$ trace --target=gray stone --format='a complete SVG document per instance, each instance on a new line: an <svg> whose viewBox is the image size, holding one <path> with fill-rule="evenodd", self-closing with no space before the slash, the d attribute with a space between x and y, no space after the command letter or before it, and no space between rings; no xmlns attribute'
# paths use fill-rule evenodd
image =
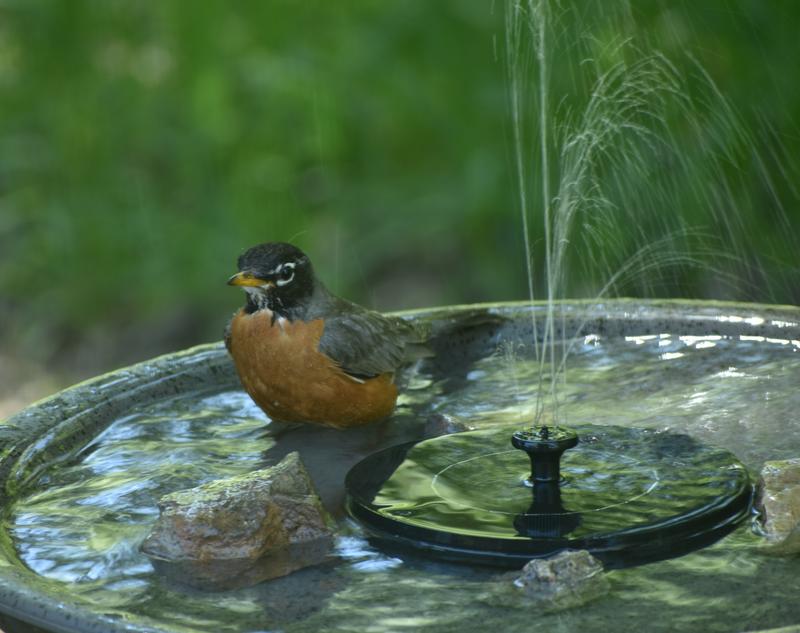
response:
<svg viewBox="0 0 800 633"><path fill-rule="evenodd" d="M206 589L226 589L243 586L289 574L295 570L324 561L334 541L329 519L297 454L289 453L278 465L239 476L210 482L195 488L175 492L165 496L159 501L160 516L141 548L159 571L179 582Z"/></svg>
<svg viewBox="0 0 800 633"><path fill-rule="evenodd" d="M765 538L761 548L765 553L782 554L794 554L800 552L800 457L786 460L766 462L761 470L755 505L759 512L758 530Z"/></svg>
<svg viewBox="0 0 800 633"><path fill-rule="evenodd" d="M448 414L434 413L427 420L423 432L424 438L432 438L472 430L474 429L454 416Z"/></svg>
<svg viewBox="0 0 800 633"><path fill-rule="evenodd" d="M528 562L520 572L504 576L492 589L489 601L495 605L526 608L534 606L544 612L553 612L578 607L609 593L610 587L602 563L585 550L566 550L547 558L535 559Z"/></svg>

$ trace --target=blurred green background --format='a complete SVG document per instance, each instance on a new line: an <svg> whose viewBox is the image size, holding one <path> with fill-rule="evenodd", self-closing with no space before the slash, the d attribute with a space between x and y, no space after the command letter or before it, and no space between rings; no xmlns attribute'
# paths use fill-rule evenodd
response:
<svg viewBox="0 0 800 633"><path fill-rule="evenodd" d="M54 388L117 366L220 337L225 321L243 299L225 284L242 249L265 240L292 240L309 252L320 275L334 291L379 310L526 298L527 286L509 110L504 25L506 5L499 0L341 0L270 1L4 0L0 5L0 397L0 416ZM696 228L722 240L716 251L696 249L708 266L680 267L654 280L636 279L614 288L614 293L800 303L796 237L800 104L800 3L792 1L726 0L636 2L565 0L552 3L551 69L553 129L583 107L598 68L620 61L596 53L627 46L625 55L662 52L686 80L682 87L698 111L691 126L680 111L666 123L683 167L659 166L676 193L641 205L648 177L640 170L628 204L624 187L618 187L616 205L643 211L642 220L615 224L590 254L577 246L562 294L591 297L630 250L669 226ZM719 103L697 79L702 66L736 113L736 126L719 123ZM530 210L536 270L541 272L541 209L535 203ZM712 139L719 158L710 176L697 132ZM714 283L719 267L727 267L733 282ZM536 161L530 158L530 189L537 191ZM704 190L707 178L723 182ZM536 120L535 102L525 112Z"/></svg>

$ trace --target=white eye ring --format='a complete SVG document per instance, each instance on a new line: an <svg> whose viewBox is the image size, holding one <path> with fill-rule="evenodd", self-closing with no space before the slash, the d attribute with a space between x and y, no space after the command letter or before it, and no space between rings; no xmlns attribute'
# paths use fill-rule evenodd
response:
<svg viewBox="0 0 800 633"><path fill-rule="evenodd" d="M284 271L291 270L291 276L284 278L277 278L276 285L280 287L284 286L288 284L293 280L295 275L294 271L296 264L292 262L283 264L276 269L276 275L280 275L284 273Z"/></svg>

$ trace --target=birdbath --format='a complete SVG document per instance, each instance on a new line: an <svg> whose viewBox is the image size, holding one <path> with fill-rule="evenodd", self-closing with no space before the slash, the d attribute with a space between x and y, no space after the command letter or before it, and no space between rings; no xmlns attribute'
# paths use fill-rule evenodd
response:
<svg viewBox="0 0 800 633"><path fill-rule="evenodd" d="M513 448L511 437L524 426L525 405L509 376L513 369L497 350L502 343L532 340L532 318L543 318L543 306L518 303L428 309L402 315L438 326L458 321L471 325L477 312L502 318L498 331L473 331L442 346L444 380L423 371L414 373L390 422L360 433L310 429L268 438L270 423L242 390L227 352L221 343L193 348L104 375L39 402L1 425L0 488L4 523L0 562L0 627L9 633L37 629L70 633L90 631L168 633L244 630L395 629L398 616L411 621L423 612L433 628L460 626L466 631L529 627L531 610L488 607L463 587L496 576L485 564L521 568L529 559L567 548L586 548L610 566L629 566L695 550L675 565L640 565L625 572L625 599L595 603L557 615L567 629L599 633L615 623L636 631L658 621L675 630L690 630L710 618L731 630L786 627L800 620L793 598L798 560L765 559L757 550L759 539L744 528L707 550L700 549L747 520L752 486L742 464L756 469L764 459L788 458L800 452L800 442L788 429L800 403L796 387L800 356L800 308L682 301L564 302L561 329L575 343L567 411L580 442L560 455L559 474L539 483L527 452ZM329 563L240 591L202 594L171 585L152 568L137 547L156 519L158 499L169 492L259 468L298 449L319 490L339 502L347 493L349 511L363 526L370 543L345 519L337 525L337 554ZM446 413L477 429L420 441L431 414ZM530 376L540 365L520 352L520 377ZM675 586L699 599L673 601ZM783 608L764 610L764 597ZM433 562L430 555L468 565ZM374 609L377 595L391 602ZM558 430L548 426L548 442Z"/></svg>

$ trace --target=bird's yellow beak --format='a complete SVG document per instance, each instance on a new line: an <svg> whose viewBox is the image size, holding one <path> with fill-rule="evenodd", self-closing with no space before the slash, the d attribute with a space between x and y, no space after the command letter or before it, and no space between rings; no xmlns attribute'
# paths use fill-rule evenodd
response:
<svg viewBox="0 0 800 633"><path fill-rule="evenodd" d="M228 279L227 284L232 286L249 287L273 287L274 283L271 281L262 279L246 271L242 271L235 274Z"/></svg>

